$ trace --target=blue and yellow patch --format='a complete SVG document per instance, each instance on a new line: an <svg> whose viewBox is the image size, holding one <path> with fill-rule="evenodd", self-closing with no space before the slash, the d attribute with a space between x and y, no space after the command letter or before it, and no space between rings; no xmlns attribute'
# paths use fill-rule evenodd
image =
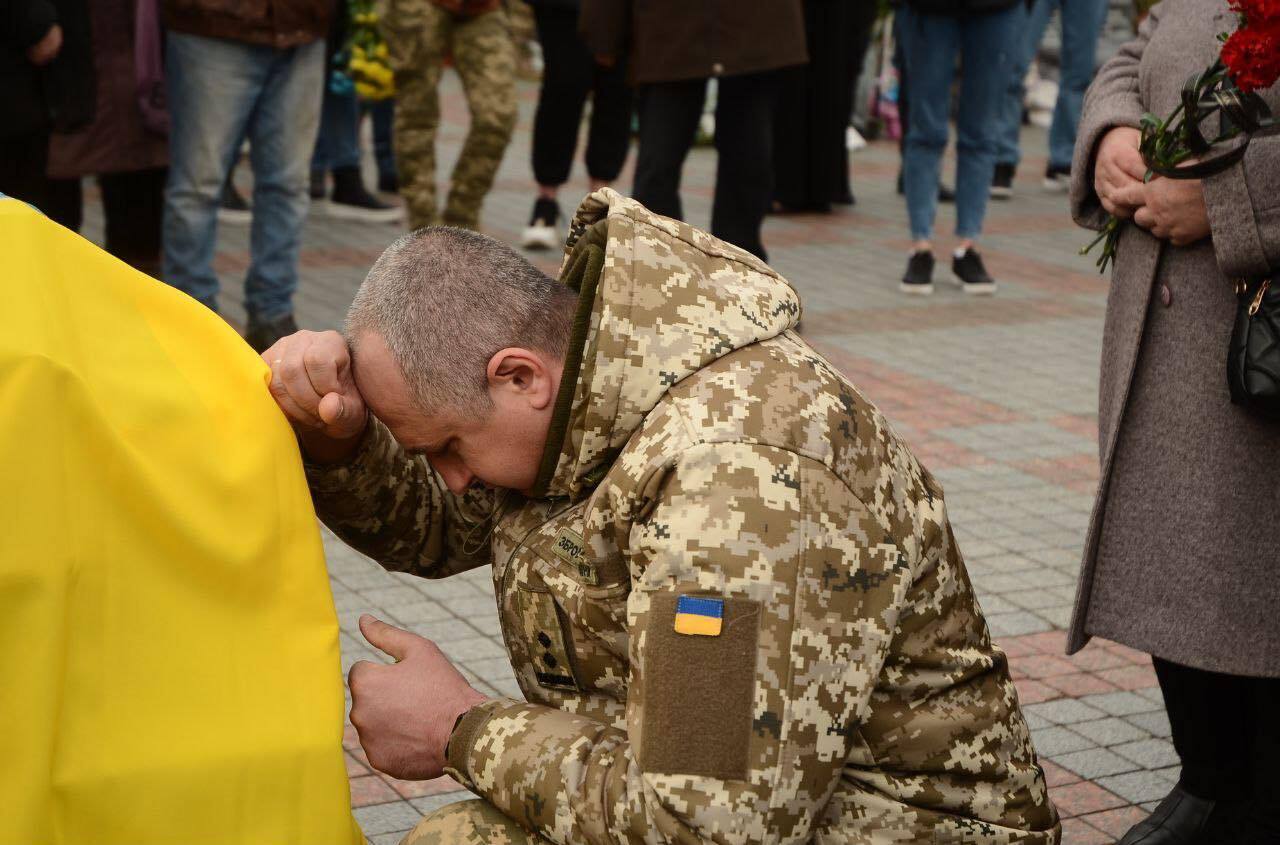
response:
<svg viewBox="0 0 1280 845"><path fill-rule="evenodd" d="M706 636L719 636L722 629L724 606L723 598L682 595L678 598L674 622L675 633Z"/></svg>

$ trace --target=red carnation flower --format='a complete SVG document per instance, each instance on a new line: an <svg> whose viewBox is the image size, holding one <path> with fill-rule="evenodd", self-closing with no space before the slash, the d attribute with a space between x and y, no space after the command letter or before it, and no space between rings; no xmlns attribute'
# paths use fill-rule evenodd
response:
<svg viewBox="0 0 1280 845"><path fill-rule="evenodd" d="M1280 0L1230 0L1230 7L1242 16L1247 27L1267 27L1280 25Z"/></svg>
<svg viewBox="0 0 1280 845"><path fill-rule="evenodd" d="M1276 26L1268 27L1245 26L1233 33L1222 47L1221 58L1237 87L1245 93L1268 88L1280 78L1280 22ZM1265 2L1272 6L1280 7L1280 0L1239 0L1242 4L1247 2L1260 3Z"/></svg>

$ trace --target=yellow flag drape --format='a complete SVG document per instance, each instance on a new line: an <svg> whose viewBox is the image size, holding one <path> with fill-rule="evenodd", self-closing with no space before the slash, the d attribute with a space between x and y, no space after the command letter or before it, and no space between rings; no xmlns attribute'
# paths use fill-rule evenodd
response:
<svg viewBox="0 0 1280 845"><path fill-rule="evenodd" d="M0 198L0 735L0 845L234 845L356 845L362 838L352 818L341 747L344 701L339 667L337 623L315 520L293 435L263 386L268 370L231 328L192 299L136 271L17 200Z"/></svg>

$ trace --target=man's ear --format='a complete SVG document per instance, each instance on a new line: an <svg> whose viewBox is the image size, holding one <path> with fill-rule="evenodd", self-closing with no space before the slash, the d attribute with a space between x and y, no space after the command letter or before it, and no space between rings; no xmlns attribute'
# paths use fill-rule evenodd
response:
<svg viewBox="0 0 1280 845"><path fill-rule="evenodd" d="M551 365L544 354L524 348L514 347L500 350L491 357L486 372L490 394L497 400L496 394L504 394L507 399L517 399L528 404L531 409L540 411L550 406L557 394L559 368Z"/></svg>

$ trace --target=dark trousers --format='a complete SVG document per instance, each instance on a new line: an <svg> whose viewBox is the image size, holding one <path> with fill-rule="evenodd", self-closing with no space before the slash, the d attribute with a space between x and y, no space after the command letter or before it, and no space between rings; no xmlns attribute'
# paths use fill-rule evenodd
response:
<svg viewBox="0 0 1280 845"><path fill-rule="evenodd" d="M533 130L532 161L535 178L539 185L558 186L567 181L574 156L584 107L588 94L593 98L585 157L587 172L592 179L609 182L616 179L625 161L629 142L632 107L632 96L622 64L607 69L598 65L577 33L578 11L537 4L533 7L538 36L543 52L544 68Z"/></svg>
<svg viewBox="0 0 1280 845"><path fill-rule="evenodd" d="M761 240L761 223L771 204L773 188L773 122L781 82L778 70L719 79L715 140L718 157L710 233L765 259L767 255ZM706 93L707 79L644 84L639 91L640 140L633 197L654 212L683 220L679 189L683 164L694 141Z"/></svg>
<svg viewBox="0 0 1280 845"><path fill-rule="evenodd" d="M1280 758L1280 718L1276 710L1280 697L1280 679L1236 676L1195 669L1156 658L1152 659L1161 688L1172 730L1172 740L1182 762L1181 786L1193 795L1221 802L1245 802L1255 807L1268 807L1280 814L1280 780L1274 767Z"/></svg>
<svg viewBox="0 0 1280 845"><path fill-rule="evenodd" d="M47 213L48 197L48 180L45 175L49 142L49 136L45 131L0 139L0 193L22 200Z"/></svg>
<svg viewBox="0 0 1280 845"><path fill-rule="evenodd" d="M108 252L142 271L158 278L160 273L162 217L167 168L156 168L98 175L105 221L105 247ZM49 202L46 211L50 218L72 230L79 231L83 221L83 201L81 179L58 179L49 181Z"/></svg>
<svg viewBox="0 0 1280 845"><path fill-rule="evenodd" d="M849 3L844 0L806 0L803 7L810 63L781 71L782 89L775 119L774 158L775 183L774 198L787 210L829 211L831 202L851 203L853 199L850 185L846 133L853 108L854 94L878 8L872 3Z"/></svg>

